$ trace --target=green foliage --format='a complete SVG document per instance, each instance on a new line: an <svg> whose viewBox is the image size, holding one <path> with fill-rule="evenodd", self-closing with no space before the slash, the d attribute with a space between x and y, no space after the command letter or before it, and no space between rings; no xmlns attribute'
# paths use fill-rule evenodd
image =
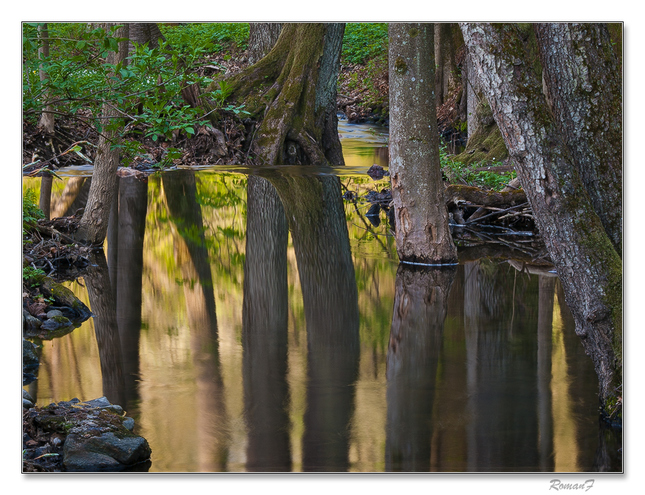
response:
<svg viewBox="0 0 645 495"><path fill-rule="evenodd" d="M37 221L44 218L44 214L37 204L38 199L34 190L28 188L23 195L23 205L22 209L23 213L23 232L29 231L35 225Z"/></svg>
<svg viewBox="0 0 645 495"><path fill-rule="evenodd" d="M22 275L23 281L27 286L34 287L40 285L41 278L46 275L44 271L40 269L29 266L25 266L22 271Z"/></svg>
<svg viewBox="0 0 645 495"><path fill-rule="evenodd" d="M160 30L170 45L182 51L190 50L195 47L199 47L208 53L222 52L227 46L243 50L247 49L249 34L249 23L189 23L176 26L160 25Z"/></svg>
<svg viewBox="0 0 645 495"><path fill-rule="evenodd" d="M475 169L482 166L482 164L476 163L467 165L455 160L449 155L445 144L440 144L440 162L443 175L447 178L450 183L458 183L496 190L502 190L516 175L515 171L508 173L502 174L491 171L476 171ZM492 167L502 164L499 163L495 164L486 164Z"/></svg>
<svg viewBox="0 0 645 495"><path fill-rule="evenodd" d="M52 105L56 113L79 118L100 132L106 129L114 130L125 143L120 143L126 163L143 150L134 143L140 136L156 141L194 135L197 127L208 123L208 115L201 109L185 104L181 89L194 84L204 89L213 81L199 70L206 54L213 49L212 40L231 43L241 46L248 37L248 25L236 24L192 24L165 30L185 37L184 42L169 35L170 42L162 42L155 49L145 45L137 46L125 64L112 65L105 62L106 53L117 50L119 39L114 34L114 29L107 33L102 28L89 30L86 24L48 23L51 56L39 58L38 47L41 42L36 24L23 24L23 113L26 118L36 119L46 105ZM216 108L238 115L246 114L243 106L225 105L224 101L231 94L231 88L223 81L218 90L204 96L212 100ZM121 115L110 123L101 118L103 105L107 102L116 105ZM42 68L48 78L41 82L39 72Z"/></svg>
<svg viewBox="0 0 645 495"><path fill-rule="evenodd" d="M341 58L343 62L355 64L363 64L370 59L387 52L388 42L388 27L387 23L348 23L345 30Z"/></svg>

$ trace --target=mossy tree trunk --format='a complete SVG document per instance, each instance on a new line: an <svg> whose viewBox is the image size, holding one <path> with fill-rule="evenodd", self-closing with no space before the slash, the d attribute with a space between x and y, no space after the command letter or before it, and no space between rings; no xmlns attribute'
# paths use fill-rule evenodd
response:
<svg viewBox="0 0 645 495"><path fill-rule="evenodd" d="M516 26L509 24L465 24L461 25L464 38L484 92L487 97L535 216L539 229L565 290L566 301L576 321L576 332L594 363L599 382L601 404L608 415L617 414L616 407L622 394L622 261L605 230L591 200L569 147L563 140L543 93L541 79L532 68L521 33ZM600 116L590 116L591 122L600 122ZM565 56L561 50L553 55Z"/></svg>
<svg viewBox="0 0 645 495"><path fill-rule="evenodd" d="M344 28L344 24L295 23L285 25L276 44L270 52L255 64L228 80L233 91L229 99L245 102L247 106L260 121L251 146L259 164L264 165L287 164L344 165L340 143L337 132L336 103L336 86Z"/></svg>
<svg viewBox="0 0 645 495"><path fill-rule="evenodd" d="M433 25L426 23L408 24L394 23L389 25L390 151L390 167L393 201L395 210L397 251L401 261L428 264L440 264L457 262L457 253L448 225L448 213L445 201L439 159L438 136L434 89L435 80L434 76Z"/></svg>
<svg viewBox="0 0 645 495"><path fill-rule="evenodd" d="M534 25L549 103L560 132L564 137L595 210L598 214L617 252L622 255L622 83L619 60L614 53L608 27L604 24L584 24L547 23Z"/></svg>

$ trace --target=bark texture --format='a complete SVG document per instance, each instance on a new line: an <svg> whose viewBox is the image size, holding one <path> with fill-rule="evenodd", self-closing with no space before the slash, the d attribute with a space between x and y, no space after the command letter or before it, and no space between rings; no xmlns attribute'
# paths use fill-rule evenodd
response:
<svg viewBox="0 0 645 495"><path fill-rule="evenodd" d="M119 163L119 150L113 147L119 133L114 129L114 123L120 115L112 102L105 102L103 106L102 115L106 124L99 138L98 145L88 200L75 237L81 242L93 245L102 245L106 235L112 202L117 186L117 178L116 173ZM114 64L125 63L128 52L128 26L126 23L116 31L116 36L126 40L119 43L118 52L110 52L107 59L107 63Z"/></svg>
<svg viewBox="0 0 645 495"><path fill-rule="evenodd" d="M614 52L607 24L586 24L545 23L534 25L539 51L547 96L559 130L567 144L592 203L618 253L622 253L622 81L619 61Z"/></svg>
<svg viewBox="0 0 645 495"><path fill-rule="evenodd" d="M273 48L279 37L283 24L279 23L250 23L249 30L249 54L248 59L250 64L254 64L262 58Z"/></svg>
<svg viewBox="0 0 645 495"><path fill-rule="evenodd" d="M231 98L245 102L247 106L261 121L253 142L252 148L259 164L266 165L285 164L344 165L338 134L335 107L336 81L339 69L340 51L345 24L295 23L285 25L276 44L270 52L255 64L228 80L233 90Z"/></svg>
<svg viewBox="0 0 645 495"><path fill-rule="evenodd" d="M401 261L430 264L454 263L457 259L457 253L448 227L448 215L443 194L443 186L439 161L437 122L434 93L433 24L405 24L395 23L389 25L390 167L393 201L395 210L397 251Z"/></svg>
<svg viewBox="0 0 645 495"><path fill-rule="evenodd" d="M51 111L52 109L51 105L45 105L39 121L39 125L45 134L52 135L54 132L54 126L55 122L54 115ZM38 27L39 37L42 42L38 50L40 58L48 58L50 49L48 29L47 22ZM42 83L44 83L48 77L48 76L41 64L39 71L39 77ZM45 91L43 95L43 100L47 101L47 91Z"/></svg>
<svg viewBox="0 0 645 495"><path fill-rule="evenodd" d="M567 304L571 308L576 324L576 332L593 361L599 381L601 403L608 415L614 413L621 392L622 374L622 263L594 209L569 149L562 139L543 94L541 81L531 69L522 39L514 25L498 24L466 24L461 25L465 41L479 76L482 88L487 97L535 216L538 226L565 290Z"/></svg>

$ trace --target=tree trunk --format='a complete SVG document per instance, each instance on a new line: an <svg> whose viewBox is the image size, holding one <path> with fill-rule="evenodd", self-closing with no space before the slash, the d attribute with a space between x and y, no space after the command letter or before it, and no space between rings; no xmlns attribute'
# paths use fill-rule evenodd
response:
<svg viewBox="0 0 645 495"><path fill-rule="evenodd" d="M148 48L153 49L159 47L159 41L165 41L164 37L156 23L129 23L129 38L128 53L132 53L134 50L134 43L143 45L143 44L148 43Z"/></svg>
<svg viewBox="0 0 645 495"><path fill-rule="evenodd" d="M439 159L437 123L434 92L433 24L405 24L395 23L389 25L390 141L390 168L393 200L395 209L397 250L400 259L405 262L432 264L454 263L457 259L457 253L448 226L448 214L443 195L443 187Z"/></svg>
<svg viewBox="0 0 645 495"><path fill-rule="evenodd" d="M252 148L259 163L264 165L289 164L344 165L340 143L337 132L336 105L336 86L344 28L344 24L296 23L285 25L276 44L270 52L257 63L236 75L228 81L233 90L230 99L244 100L255 116L263 115Z"/></svg>
<svg viewBox="0 0 645 495"><path fill-rule="evenodd" d="M51 113L52 108L51 105L45 105L39 121L39 127L41 127L44 133L51 136L54 132L54 126L55 122L53 113ZM47 22L38 27L39 37L42 43L39 48L39 58L49 58L49 36ZM41 83L45 82L48 77L41 64L39 71L39 75ZM48 95L47 90L43 93L43 98L46 102Z"/></svg>
<svg viewBox="0 0 645 495"><path fill-rule="evenodd" d="M618 59L614 53L606 24L581 24L549 23L534 25L536 34L547 94L559 130L572 153L572 157L593 205L618 254L622 254L622 81Z"/></svg>
<svg viewBox="0 0 645 495"><path fill-rule="evenodd" d="M254 64L262 58L273 48L279 37L282 29L283 24L279 23L250 23L248 49L249 54L248 59L250 64Z"/></svg>
<svg viewBox="0 0 645 495"><path fill-rule="evenodd" d="M103 244L106 235L112 200L116 190L117 182L116 170L119 164L119 150L113 147L119 133L114 127L120 115L111 102L104 102L102 113L105 124L99 139L88 201L75 236L81 242L98 246ZM126 24L117 30L116 36L126 40L119 43L119 48L117 52L110 52L107 58L107 63L112 64L125 63L128 52L128 25Z"/></svg>
<svg viewBox="0 0 645 495"><path fill-rule="evenodd" d="M436 67L435 81L436 85L435 94L437 106L441 106L446 100L451 89L455 86L457 69L455 48L455 44L453 40L452 28L456 24L442 23L436 23L434 26L434 47Z"/></svg>
<svg viewBox="0 0 645 495"><path fill-rule="evenodd" d="M461 25L465 40L484 92L488 99L530 203L542 236L565 290L566 301L574 316L576 329L586 351L592 358L599 378L600 400L606 414L615 414L622 381L622 263L593 207L582 180L548 108L540 80L531 69L522 39L515 26L500 24L466 24Z"/></svg>

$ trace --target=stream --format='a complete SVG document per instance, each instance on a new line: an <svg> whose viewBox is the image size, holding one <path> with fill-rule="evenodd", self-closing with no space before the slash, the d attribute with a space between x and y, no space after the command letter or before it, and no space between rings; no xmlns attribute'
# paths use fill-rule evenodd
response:
<svg viewBox="0 0 645 495"><path fill-rule="evenodd" d="M120 177L118 209L113 214L105 248L87 277L67 284L95 315L65 337L43 342L38 380L25 387L40 406L74 398L88 400L103 396L123 407L152 447L151 472L575 472L622 471L619 441L598 422L597 375L578 338L558 278L547 270L536 271L509 260L491 257L459 262L458 267L423 269L400 266L384 212L379 223L365 221L367 192L388 187L387 177L376 182L364 173L373 163L387 168L387 128L339 123L346 164L343 168L278 167L263 173L241 167L217 166L155 173L146 179ZM52 188L52 216L68 215L82 205L92 175L88 166L62 169ZM298 196L287 191L317 192L320 202L303 209ZM39 179L24 178L23 189L40 190Z"/></svg>

